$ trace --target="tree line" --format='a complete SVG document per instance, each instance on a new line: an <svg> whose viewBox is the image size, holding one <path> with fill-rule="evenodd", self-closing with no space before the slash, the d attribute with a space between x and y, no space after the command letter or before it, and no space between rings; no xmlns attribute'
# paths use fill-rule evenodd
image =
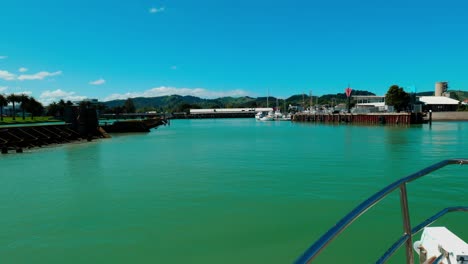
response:
<svg viewBox="0 0 468 264"><path fill-rule="evenodd" d="M16 104L21 103L22 117L24 121L26 112L30 113L32 120L36 116L42 115L44 111L44 106L33 97L22 94L18 95L16 94L4 95L0 94L0 121L3 121L4 113L4 108L10 103L12 104L12 108L10 112L10 116L12 116L13 120L16 120Z"/></svg>
<svg viewBox="0 0 468 264"><path fill-rule="evenodd" d="M203 103L197 102L187 102L181 99L177 101L168 102L157 106L146 106L137 108L133 99L129 98L124 101L122 105L118 105L113 107L109 107L104 103L95 104L96 109L102 113L109 113L116 114L155 111L184 112L193 109L205 107L211 108L234 107L266 107L267 97L255 98L224 98L224 101L219 99L211 100L203 100ZM63 117L66 107L73 106L73 102L61 100L57 102L53 102L49 106L45 107L33 97L22 94L16 94L4 95L0 94L0 121L3 121L4 113L4 107L11 103L12 107L9 114L15 121L17 110L17 103L20 103L20 108L22 112L22 116L24 121L26 112L30 113L32 119L36 116L44 115L59 117ZM294 95L287 99L279 99L279 105L290 104L296 104L300 105L307 102L311 99L315 103L322 105L336 105L345 101L347 96L343 93L327 94L319 97L315 96L311 98L308 95ZM415 94L410 94L404 91L403 88L397 85L392 85L386 93L385 100L387 105L393 105L396 111L402 111L410 109L411 102L416 103ZM375 94L365 91L354 90L351 95L375 95ZM458 111L467 110L465 106L460 105ZM272 96L270 106L276 104Z"/></svg>

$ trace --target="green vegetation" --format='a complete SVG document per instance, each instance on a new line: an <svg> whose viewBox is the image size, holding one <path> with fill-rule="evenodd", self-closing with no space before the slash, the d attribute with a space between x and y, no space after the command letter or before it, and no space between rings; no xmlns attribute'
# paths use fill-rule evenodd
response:
<svg viewBox="0 0 468 264"><path fill-rule="evenodd" d="M7 96L7 100L11 103L12 103L13 111L14 115L13 113L13 120L17 119L16 118L16 112L15 103L19 102L19 98L18 96L14 94L9 94L11 95Z"/></svg>
<svg viewBox="0 0 468 264"><path fill-rule="evenodd" d="M50 104L47 108L46 115L51 116L59 117L63 117L66 106L71 106L73 105L71 101L69 101L65 102L64 100L60 100L58 103L54 102Z"/></svg>
<svg viewBox="0 0 468 264"><path fill-rule="evenodd" d="M98 111L105 114L140 113L154 111L159 113L164 112L174 113L175 112L187 112L191 109L210 108L246 108L271 107L278 105L282 109L286 108L290 105L307 108L310 104L330 106L343 105L347 103L347 98L345 93L327 94L320 96L311 96L304 94L293 95L285 99L281 99L273 97L259 97L255 98L247 96L241 97L225 97L213 99L205 99L193 96L185 96L175 95L147 98L140 97L123 100L116 100L100 103L95 106ZM0 94L0 123L5 119L4 123L43 122L49 121L49 115L56 119L63 119L67 107L73 106L72 102L62 100L55 102L44 108L41 103L37 101L32 97L12 94L7 96ZM386 101L389 105L393 105L398 112L407 108L412 97L400 87L396 85L392 85L388 91L386 97ZM468 97L468 92L460 91L449 91L452 98L462 101ZM376 94L367 91L353 90L352 96L372 96ZM426 95L433 95L433 92L420 92L415 95L421 96ZM468 109L465 105L460 105L458 111L467 111ZM21 110L22 115L21 122L17 117L19 110ZM4 109L10 103L10 108ZM21 103L18 110L17 103ZM351 102L352 107L355 102ZM89 102L83 102L89 104Z"/></svg>
<svg viewBox="0 0 468 264"><path fill-rule="evenodd" d="M389 89L385 97L385 101L387 105L395 106L394 107L396 111L401 111L405 109L409 106L411 99L410 94L406 93L403 89L404 88L397 86L399 85L392 85Z"/></svg>
<svg viewBox="0 0 468 264"><path fill-rule="evenodd" d="M3 110L4 106L7 106L8 102L7 98L1 94L0 95L0 122L3 121Z"/></svg>
<svg viewBox="0 0 468 264"><path fill-rule="evenodd" d="M467 99L468 99L468 92L462 91L458 91L452 90L447 92L451 93L450 94L450 96L453 100L454 99L458 100L462 102Z"/></svg>
<svg viewBox="0 0 468 264"><path fill-rule="evenodd" d="M41 103L37 101L32 97L28 96L24 94L19 95L13 94L8 95L8 96L0 94L0 123L12 123L35 122L42 122L49 120L48 116L46 120L43 118L35 118L35 116L42 116L44 113L44 108ZM22 121L20 121L16 118L17 116L17 107L16 103L22 103L20 104L22 115ZM8 106L9 103L11 103L13 108L5 110L4 107ZM26 117L26 113L31 116L28 118Z"/></svg>
<svg viewBox="0 0 468 264"><path fill-rule="evenodd" d="M130 98L129 98L125 101L124 106L125 112L130 113L135 113L136 111L136 109L132 99Z"/></svg>
<svg viewBox="0 0 468 264"><path fill-rule="evenodd" d="M25 117L24 121L22 118L13 119L13 117L3 117L3 119L0 123L0 125L9 124L37 123L48 122L54 122L61 121L53 118L54 117L48 116L39 116L35 117Z"/></svg>
<svg viewBox="0 0 468 264"><path fill-rule="evenodd" d="M137 112L146 112L150 111L165 112L187 112L191 109L210 108L248 108L267 107L267 97L261 97L255 98L246 96L242 97L225 97L213 99L204 99L192 96L169 95L171 96L165 96L149 98L132 98L132 102ZM308 107L311 100L313 105L317 103L321 105L337 105L341 103L346 103L347 98L344 92L335 94L327 94L319 97L302 94L294 95L286 99L278 99L278 106L282 108L293 105ZM129 112L127 105L127 100L116 100L105 102L103 113L114 113L116 114ZM352 95L376 95L366 91L354 90ZM268 97L268 106L272 107L276 106L276 97Z"/></svg>

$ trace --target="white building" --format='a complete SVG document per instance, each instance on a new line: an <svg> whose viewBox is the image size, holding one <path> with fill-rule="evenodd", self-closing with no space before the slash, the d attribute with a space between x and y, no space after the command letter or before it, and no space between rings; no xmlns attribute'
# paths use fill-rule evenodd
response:
<svg viewBox="0 0 468 264"><path fill-rule="evenodd" d="M448 97L442 96L421 96L418 100L424 103L424 110L428 111L429 110L436 111L434 112L447 111L456 111L460 102L457 100Z"/></svg>
<svg viewBox="0 0 468 264"><path fill-rule="evenodd" d="M201 114L220 113L245 113L252 112L250 113L264 112L273 111L273 108L217 108L215 109L190 109L190 114Z"/></svg>

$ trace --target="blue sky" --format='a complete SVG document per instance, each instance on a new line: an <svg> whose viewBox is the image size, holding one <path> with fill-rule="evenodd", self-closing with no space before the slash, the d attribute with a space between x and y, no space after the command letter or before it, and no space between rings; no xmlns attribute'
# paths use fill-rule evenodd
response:
<svg viewBox="0 0 468 264"><path fill-rule="evenodd" d="M190 94L207 98L222 96L265 96L268 90L270 95L282 98L310 91L315 95L343 92L348 83L355 89L371 91L382 96L390 85L415 86L418 91L433 91L435 81L448 81L451 89L468 90L468 1L400 1L367 0L357 1L330 0L324 1L286 1L244 0L228 1L150 0L116 1L100 0L61 1L3 0L0 9L0 93L29 93L46 104L61 99L97 98L103 100L140 96L157 96L169 94Z"/></svg>

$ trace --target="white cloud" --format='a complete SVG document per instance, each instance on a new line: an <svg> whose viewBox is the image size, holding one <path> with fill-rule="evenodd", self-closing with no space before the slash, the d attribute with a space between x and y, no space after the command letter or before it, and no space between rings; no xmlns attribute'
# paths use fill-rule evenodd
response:
<svg viewBox="0 0 468 264"><path fill-rule="evenodd" d="M23 74L22 74L18 76L14 74L4 70L0 70L0 79L7 80L7 81L18 80L22 81L25 80L42 80L47 77L56 76L62 74L62 71L50 72L44 71L29 75ZM28 70L29 69L24 68L20 68L19 71L23 73L24 72Z"/></svg>
<svg viewBox="0 0 468 264"><path fill-rule="evenodd" d="M105 83L106 81L102 78L99 79L94 81L89 82L90 85L101 85Z"/></svg>
<svg viewBox="0 0 468 264"><path fill-rule="evenodd" d="M152 8L150 8L149 11L151 13L159 13L165 11L165 7L156 8L154 7Z"/></svg>
<svg viewBox="0 0 468 264"><path fill-rule="evenodd" d="M50 72L43 71L35 74L30 75L26 75L24 74L19 76L18 79L19 80L23 81L24 80L42 80L47 77L55 76L63 74L62 73L62 71Z"/></svg>
<svg viewBox="0 0 468 264"><path fill-rule="evenodd" d="M4 59L8 58L8 56L0 56L0 59Z"/></svg>
<svg viewBox="0 0 468 264"><path fill-rule="evenodd" d="M185 88L165 87L163 86L154 88L141 92L131 92L123 94L112 94L104 99L104 101L109 101L111 100L122 99L140 97L154 97L170 95L187 95L196 96L202 98L215 98L229 96L245 96L250 94L246 91L238 89L227 91L211 91L206 89L200 88L195 88L193 89L189 88Z"/></svg>
<svg viewBox="0 0 468 264"><path fill-rule="evenodd" d="M48 105L53 102L57 102L62 99L65 101L80 101L87 98L86 96L82 96L78 95L74 92L67 92L60 89L58 89L54 91L45 90L47 91L42 92L40 96L39 97L39 101L43 103L44 105Z"/></svg>
<svg viewBox="0 0 468 264"><path fill-rule="evenodd" d="M0 93L4 93L8 91L8 96L9 94L22 95L28 95L28 96L32 95L32 91L19 91L24 88L18 87L14 87L0 86Z"/></svg>
<svg viewBox="0 0 468 264"><path fill-rule="evenodd" d="M0 79L6 80L8 81L15 80L16 76L16 75L9 72L8 71L0 70Z"/></svg>

